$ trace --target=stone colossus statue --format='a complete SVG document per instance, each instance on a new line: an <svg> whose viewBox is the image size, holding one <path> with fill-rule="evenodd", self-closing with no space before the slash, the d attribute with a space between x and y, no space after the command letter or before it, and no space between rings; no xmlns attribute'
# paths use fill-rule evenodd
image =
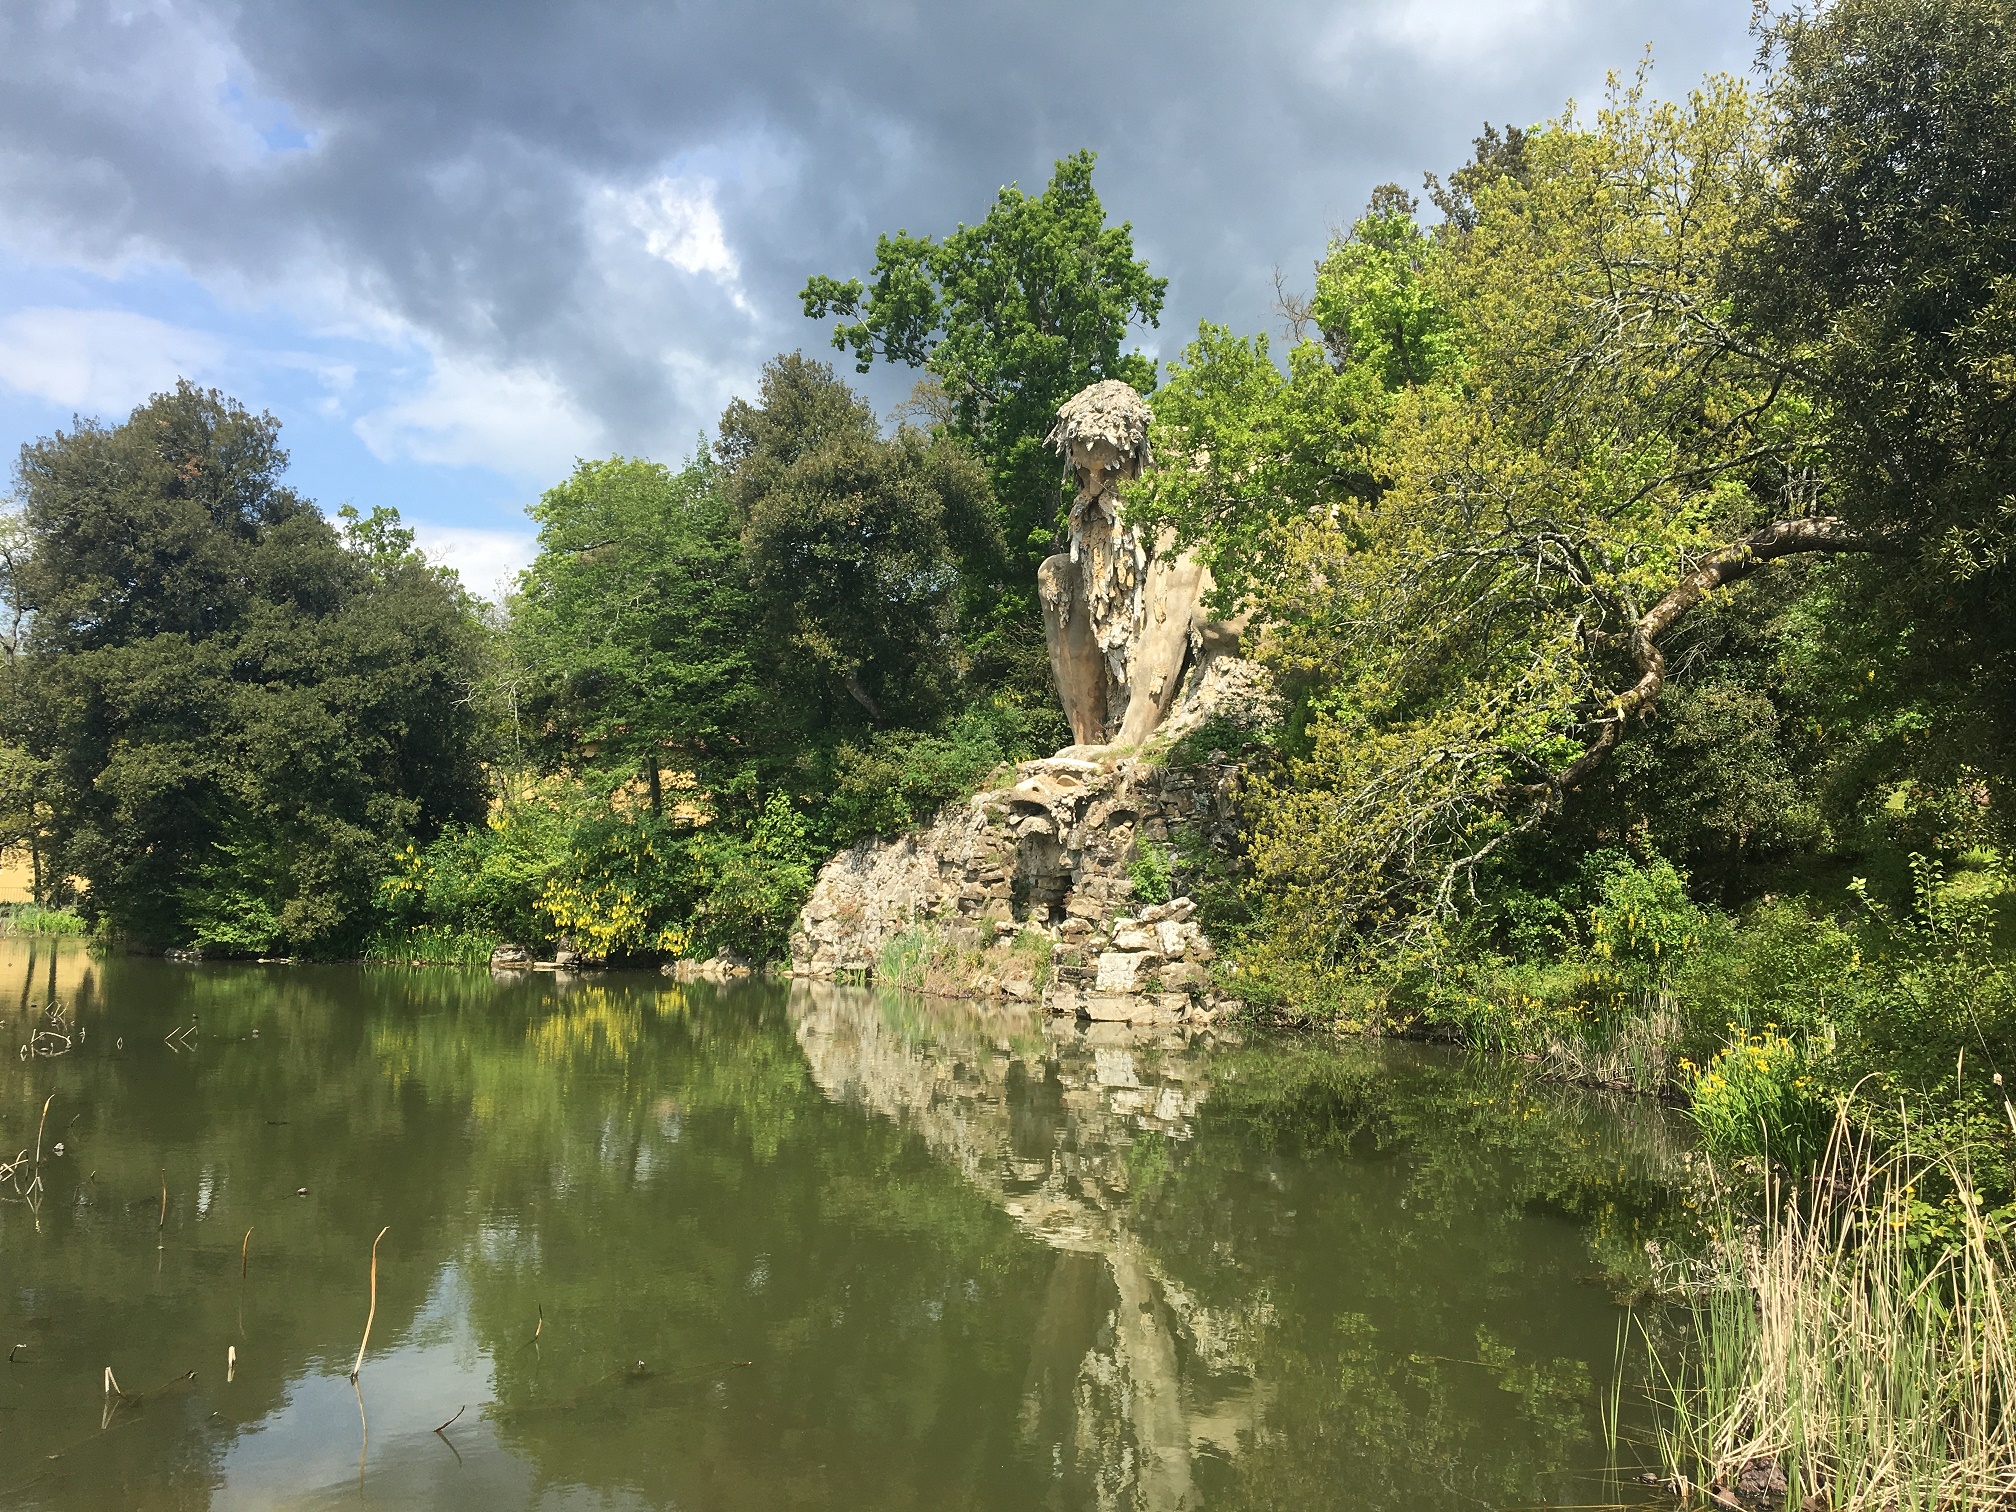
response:
<svg viewBox="0 0 2016 1512"><path fill-rule="evenodd" d="M1061 453L1078 490L1070 509L1068 548L1044 561L1037 576L1053 676L1077 746L1139 746L1155 732L1175 700L1187 668L1204 653L1235 649L1243 622L1212 621L1203 606L1213 584L1209 572L1191 553L1172 553L1169 541L1147 542L1123 519L1118 485L1139 476L1151 461L1148 431L1152 412L1137 391L1125 381L1107 380L1088 386L1063 404L1046 442Z"/></svg>

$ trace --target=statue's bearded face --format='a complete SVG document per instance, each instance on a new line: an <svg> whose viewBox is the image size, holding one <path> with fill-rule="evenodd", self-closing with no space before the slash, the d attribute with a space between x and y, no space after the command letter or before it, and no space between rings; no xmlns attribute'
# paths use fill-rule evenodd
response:
<svg viewBox="0 0 2016 1512"><path fill-rule="evenodd" d="M1111 488L1123 469L1123 458L1117 449L1101 439L1076 439L1072 448L1072 465L1078 485L1078 505L1099 501ZM1112 510L1108 503L1106 510L1110 517Z"/></svg>

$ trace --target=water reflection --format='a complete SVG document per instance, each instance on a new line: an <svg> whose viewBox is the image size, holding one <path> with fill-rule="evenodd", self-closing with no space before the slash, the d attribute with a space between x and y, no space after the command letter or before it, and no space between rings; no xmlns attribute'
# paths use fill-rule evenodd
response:
<svg viewBox="0 0 2016 1512"><path fill-rule="evenodd" d="M7 941L0 956L0 1155L33 1145L38 1108L51 1097L41 1213L0 1201L0 1346L24 1345L0 1369L0 1507L306 1507L340 1499L444 1507L1404 1507L1589 1502L1603 1452L1595 1411L1619 1316L1596 1277L1632 1256L1664 1216L1665 1121L1403 1048L1236 1042L1078 1026L843 989L673 984L656 977L167 965ZM370 1237L388 1223L363 1386L368 1448L347 1374L364 1320ZM77 1035L69 1054L34 1054L51 985ZM135 1399L105 1422L105 1366Z"/></svg>
<svg viewBox="0 0 2016 1512"><path fill-rule="evenodd" d="M1133 1231L1131 1160L1143 1139L1188 1139L1193 1115L1210 1094L1209 1060L1217 1036L1054 1019L1017 1007L989 1008L800 983L791 1003L793 1025L815 1079L828 1094L909 1126L1026 1232L1061 1254L1045 1288L1018 1421L1060 1472L1067 1454L1101 1505L1169 1512L1193 1502L1192 1458L1201 1451L1233 1456L1255 1425L1267 1393L1256 1374L1251 1341L1272 1308L1264 1290L1225 1310L1204 1306L1167 1275Z"/></svg>

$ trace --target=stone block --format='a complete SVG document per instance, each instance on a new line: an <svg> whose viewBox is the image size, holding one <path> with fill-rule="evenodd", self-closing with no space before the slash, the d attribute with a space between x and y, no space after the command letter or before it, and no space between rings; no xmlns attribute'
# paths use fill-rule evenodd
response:
<svg viewBox="0 0 2016 1512"><path fill-rule="evenodd" d="M1084 994L1078 1001L1078 1013L1096 1022L1130 1023L1143 1001L1132 994L1095 993Z"/></svg>
<svg viewBox="0 0 2016 1512"><path fill-rule="evenodd" d="M1165 918L1154 925L1154 932L1160 953L1166 957L1173 959L1183 956L1187 946L1195 936L1195 929L1187 929L1185 925Z"/></svg>
<svg viewBox="0 0 2016 1512"><path fill-rule="evenodd" d="M1113 936L1113 946L1118 951L1141 952L1163 955L1172 953L1162 947L1158 929L1133 925L1116 921Z"/></svg>
<svg viewBox="0 0 2016 1512"><path fill-rule="evenodd" d="M1100 991L1125 993L1137 990L1144 965L1148 958L1145 954L1120 950L1102 952L1098 959L1096 985Z"/></svg>

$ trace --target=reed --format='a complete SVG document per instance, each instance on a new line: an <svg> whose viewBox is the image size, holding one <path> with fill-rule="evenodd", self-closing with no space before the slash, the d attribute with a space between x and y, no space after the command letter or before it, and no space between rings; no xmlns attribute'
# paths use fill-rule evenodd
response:
<svg viewBox="0 0 2016 1512"><path fill-rule="evenodd" d="M1776 1504L1818 1512L1947 1512L2016 1505L2016 1352L2011 1345L2012 1261L2006 1235L1986 1220L1962 1163L1873 1153L1850 1134L1843 1114L1825 1158L1804 1189L1776 1188L1762 1225L1724 1234L1693 1305L1690 1346L1676 1368L1653 1356L1662 1456L1679 1489L1704 1488L1712 1505ZM1915 1193L1930 1182L1958 1192L1955 1230L1932 1240L1924 1233L1930 1214Z"/></svg>
<svg viewBox="0 0 2016 1512"><path fill-rule="evenodd" d="M73 910L47 907L30 901L0 907L0 936L52 936L79 937L89 933L90 927L82 915Z"/></svg>
<svg viewBox="0 0 2016 1512"><path fill-rule="evenodd" d="M358 1379L372 1326L375 1320L378 1244L389 1229L389 1225L380 1230L373 1243L371 1253L369 1293L369 1310L359 1350L350 1377L354 1384ZM360 1397L360 1415L362 1410Z"/></svg>

